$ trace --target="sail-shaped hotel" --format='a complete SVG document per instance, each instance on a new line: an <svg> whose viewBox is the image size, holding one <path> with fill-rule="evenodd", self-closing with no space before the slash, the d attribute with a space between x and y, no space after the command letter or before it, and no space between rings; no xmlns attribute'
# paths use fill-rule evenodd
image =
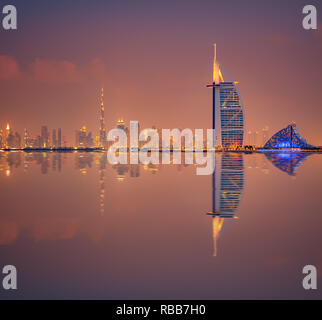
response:
<svg viewBox="0 0 322 320"><path fill-rule="evenodd" d="M213 129L215 129L215 146L219 147L235 149L243 145L245 121L244 106L236 84L232 79L223 66L218 63L216 59L216 45L214 45L215 52L214 53L213 78L213 83L207 87L213 87ZM224 80L224 76L230 80Z"/></svg>

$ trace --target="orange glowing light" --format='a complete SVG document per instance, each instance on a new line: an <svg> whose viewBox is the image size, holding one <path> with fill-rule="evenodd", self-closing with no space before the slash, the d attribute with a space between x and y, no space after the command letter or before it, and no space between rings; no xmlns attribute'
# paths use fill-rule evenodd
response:
<svg viewBox="0 0 322 320"><path fill-rule="evenodd" d="M219 236L221 230L222 230L224 219L220 217L216 217L214 218L213 219L213 247L214 253L213 251L213 256L217 256L217 240Z"/></svg>
<svg viewBox="0 0 322 320"><path fill-rule="evenodd" d="M219 83L220 79L219 72L219 67L216 60L216 44L214 44L214 55L213 72L213 83Z"/></svg>
<svg viewBox="0 0 322 320"><path fill-rule="evenodd" d="M223 76L221 71L220 68L218 68L220 80L222 82L224 82Z"/></svg>

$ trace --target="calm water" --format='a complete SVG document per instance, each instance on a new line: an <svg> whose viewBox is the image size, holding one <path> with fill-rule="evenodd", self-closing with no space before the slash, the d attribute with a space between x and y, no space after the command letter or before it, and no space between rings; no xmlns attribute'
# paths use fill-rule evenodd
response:
<svg viewBox="0 0 322 320"><path fill-rule="evenodd" d="M322 169L322 155L276 153L258 154L224 153L216 155L216 171L214 176L196 176L194 165L113 165L106 162L106 153L45 153L1 152L0 157L0 268L9 263L15 265L18 271L18 291L7 292L0 287L0 298L62 298L161 299L284 298L322 298L319 287L322 273L322 214L321 209ZM319 274L318 290L308 292L302 288L302 267L308 264L316 265Z"/></svg>

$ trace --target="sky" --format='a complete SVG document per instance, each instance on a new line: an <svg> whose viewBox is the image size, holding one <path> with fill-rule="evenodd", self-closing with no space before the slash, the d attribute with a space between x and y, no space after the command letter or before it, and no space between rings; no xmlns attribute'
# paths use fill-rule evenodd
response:
<svg viewBox="0 0 322 320"><path fill-rule="evenodd" d="M322 3L318 0L227 0L223 1L211 0L84 0L72 1L28 0L0 0L0 8L7 4L14 4L18 12L18 30L5 31L0 25L0 128L4 129L7 122L21 134L26 127L33 135L39 135L41 125L46 125L51 129L60 127L71 145L74 141L74 131L85 125L94 135L98 135L99 121L99 100L100 86L105 85L105 119L109 131L120 117L127 123L131 120L139 120L142 129L154 125L159 128L211 128L212 119L212 91L205 86L212 80L213 43L217 43L217 58L238 84L245 107L246 119L246 131L260 131L268 125L270 135L294 121L302 136L314 145L322 145L321 119L322 81ZM318 30L304 30L302 26L302 8L308 4L315 5L318 13Z"/></svg>

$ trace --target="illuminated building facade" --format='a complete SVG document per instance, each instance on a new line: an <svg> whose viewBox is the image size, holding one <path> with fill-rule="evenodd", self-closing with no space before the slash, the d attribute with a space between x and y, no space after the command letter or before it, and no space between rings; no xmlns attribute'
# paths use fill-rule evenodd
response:
<svg viewBox="0 0 322 320"><path fill-rule="evenodd" d="M262 142L261 146L264 146L269 137L269 128L270 127L266 126L262 129Z"/></svg>
<svg viewBox="0 0 322 320"><path fill-rule="evenodd" d="M24 129L24 140L23 147L26 148L30 146L30 139L29 134L27 130L28 129Z"/></svg>
<svg viewBox="0 0 322 320"><path fill-rule="evenodd" d="M4 137L3 132L4 131L0 129L0 146L2 149L5 145Z"/></svg>
<svg viewBox="0 0 322 320"><path fill-rule="evenodd" d="M5 144L4 142L5 147L8 147L8 139L10 132L10 127L9 122L6 127L5 134Z"/></svg>
<svg viewBox="0 0 322 320"><path fill-rule="evenodd" d="M57 144L58 142L58 148L61 148L62 144L62 135L61 128L58 128L58 139Z"/></svg>
<svg viewBox="0 0 322 320"><path fill-rule="evenodd" d="M105 147L106 141L106 134L105 121L104 116L105 118L104 101L104 90L102 87L101 92L100 111L100 120L99 139L99 143L100 147Z"/></svg>
<svg viewBox="0 0 322 320"><path fill-rule="evenodd" d="M49 134L48 127L46 126L42 126L41 129L41 147L44 148L48 148L49 146Z"/></svg>
<svg viewBox="0 0 322 320"><path fill-rule="evenodd" d="M52 146L53 148L57 148L57 140L56 129L53 129L52 134Z"/></svg>
<svg viewBox="0 0 322 320"><path fill-rule="evenodd" d="M316 147L308 143L307 142L306 140L302 138L297 129L295 124L291 124L279 131L275 134L268 140L264 146L265 149L316 149Z"/></svg>
<svg viewBox="0 0 322 320"><path fill-rule="evenodd" d="M213 127L215 130L215 138L214 143L216 147L237 148L243 146L244 136L244 106L235 82L225 70L222 65L219 65L216 60L216 44L215 46L215 50L213 74L213 84L207 86L213 88ZM225 81L223 77L223 71L229 79L229 81Z"/></svg>
<svg viewBox="0 0 322 320"><path fill-rule="evenodd" d="M10 132L7 139L7 147L10 148L20 148L21 146L21 137L18 132L13 133L11 130Z"/></svg>

